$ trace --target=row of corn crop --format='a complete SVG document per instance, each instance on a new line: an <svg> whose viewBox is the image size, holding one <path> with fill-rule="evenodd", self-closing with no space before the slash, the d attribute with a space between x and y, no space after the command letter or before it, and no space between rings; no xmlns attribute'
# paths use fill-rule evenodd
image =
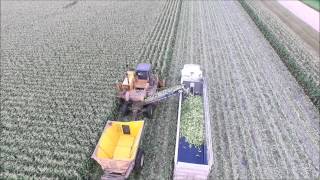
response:
<svg viewBox="0 0 320 180"><path fill-rule="evenodd" d="M147 43L141 52L140 62L150 62L153 66L153 70L163 78L165 78L168 70L168 66L170 63L174 45L177 28L181 6L181 0L168 0L165 5L163 13L160 15L152 33L150 33L149 38Z"/></svg>
<svg viewBox="0 0 320 180"><path fill-rule="evenodd" d="M255 1L251 1L239 0L240 3L258 27L282 60L285 64L291 73L302 87L313 103L320 111L320 81L319 64L315 63L314 65L312 62L317 62L317 57L314 55L308 52L304 46L296 36L296 35L289 31L286 27L281 21L258 5Z"/></svg>
<svg viewBox="0 0 320 180"><path fill-rule="evenodd" d="M77 20L71 18L80 16L72 16L64 17L56 22L53 16L43 20L41 16L37 17L37 23L42 25L36 32L19 22L19 30L6 31L3 35L4 42L1 51L1 102L0 117L1 121L0 160L0 179L80 179L80 171L85 159L89 159L98 137L98 132L102 130L105 113L113 110L114 92L112 84L116 81L121 73L117 65L119 59L123 60L123 52L139 50L144 39L131 36L134 32L121 29L122 31L115 29L116 33L127 37L126 41L131 41L130 46L109 42L110 37L105 37L105 31L109 31L108 27L119 27L117 20L105 22L105 17L112 17L110 11L103 9L103 14L93 14L95 21L85 21L86 17L90 17L90 12L80 20L85 23L79 23L81 28L77 28ZM98 47L91 43L97 40L115 48L102 48L113 52L97 52ZM132 17L136 17L138 22L146 15L139 12L142 10L130 11ZM8 26L18 24L14 17ZM119 45L123 46L120 53L114 49L120 49ZM111 3L107 5L121 5L122 3ZM46 33L46 38L42 39L42 32ZM21 4L21 13L25 13ZM98 24L99 28L91 29ZM95 7L94 2L89 5ZM110 39L119 37L115 35ZM75 11L80 10L76 6ZM94 12L100 12L96 8ZM84 37L82 31L86 31ZM71 29L74 33L67 31ZM91 34L87 36L90 29ZM20 38L18 34L23 34ZM18 37L14 39L9 37Z"/></svg>

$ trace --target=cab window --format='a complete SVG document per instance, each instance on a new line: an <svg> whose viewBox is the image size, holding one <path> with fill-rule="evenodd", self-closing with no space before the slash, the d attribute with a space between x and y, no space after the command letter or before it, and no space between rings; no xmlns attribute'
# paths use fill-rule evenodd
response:
<svg viewBox="0 0 320 180"><path fill-rule="evenodd" d="M148 72L144 71L138 71L137 73L138 79L148 80Z"/></svg>

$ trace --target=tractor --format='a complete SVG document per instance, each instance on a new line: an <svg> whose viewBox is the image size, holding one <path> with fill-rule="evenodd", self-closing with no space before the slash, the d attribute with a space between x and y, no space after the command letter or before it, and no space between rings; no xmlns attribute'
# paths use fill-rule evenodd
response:
<svg viewBox="0 0 320 180"><path fill-rule="evenodd" d="M146 97L154 95L158 90L164 88L165 85L164 81L159 80L158 76L152 73L152 68L151 64L142 63L137 65L136 69L127 71L123 82L117 84L118 94L117 96L120 100L120 114L126 115L131 111L134 118L143 113L148 117L152 117L154 108L156 107L154 103L145 104L144 101Z"/></svg>
<svg viewBox="0 0 320 180"><path fill-rule="evenodd" d="M183 85L179 85L171 87L172 88L165 89L165 80L159 80L158 76L152 73L152 68L151 64L142 63L137 65L136 69L127 71L124 79L122 83L117 83L118 94L117 96L120 100L120 107L119 114L125 116L132 112L133 119L137 118L141 115L145 115L146 117L151 118L153 114L155 108L158 102L171 96L177 93L185 90Z"/></svg>

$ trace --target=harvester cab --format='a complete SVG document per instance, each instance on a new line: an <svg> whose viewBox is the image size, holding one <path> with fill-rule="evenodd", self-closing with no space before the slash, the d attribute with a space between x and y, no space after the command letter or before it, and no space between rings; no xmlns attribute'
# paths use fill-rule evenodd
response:
<svg viewBox="0 0 320 180"><path fill-rule="evenodd" d="M142 64L138 64L135 74L136 76L135 84L135 88L140 89L140 90L147 89L150 85L151 81L152 82L150 77L152 69L150 64L140 63Z"/></svg>
<svg viewBox="0 0 320 180"><path fill-rule="evenodd" d="M118 90L118 97L120 100L121 107L120 108L120 114L126 115L129 111L133 112L135 118L138 113L148 111L150 116L152 115L153 109L155 107L149 104L148 105L144 103L145 98L154 94L161 88L164 86L164 81L160 81L157 75L152 73L152 68L151 64L143 63L139 63L134 71L127 71L126 76L123 82L117 84Z"/></svg>

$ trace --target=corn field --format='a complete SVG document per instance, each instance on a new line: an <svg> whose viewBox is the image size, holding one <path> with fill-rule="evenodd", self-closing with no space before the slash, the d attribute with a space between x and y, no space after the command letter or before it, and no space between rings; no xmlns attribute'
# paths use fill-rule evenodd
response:
<svg viewBox="0 0 320 180"><path fill-rule="evenodd" d="M238 1L205 1L167 0L163 1L35 1L29 2L1 1L1 99L0 179L99 179L102 173L101 167L90 158L107 120L117 120L116 82L123 80L126 71L141 62L151 63L154 72L166 80L167 88L180 84L180 71L184 64L193 63L200 64L207 80L210 105L214 160L209 179L315 179L319 177L320 116L318 110L283 61L281 57ZM141 146L145 153L145 165L141 171L131 174L130 179L171 179L173 169L172 162L174 157L178 102L178 97L172 97L166 101L159 104L152 119L145 118L145 128ZM290 42L300 42L292 38L282 40L296 59L303 61L297 63L300 67L306 65L304 70L310 76L317 78L313 55L295 52ZM277 38L287 29L280 23L277 30L271 28ZM268 16L262 10L263 22L268 21Z"/></svg>
<svg viewBox="0 0 320 180"><path fill-rule="evenodd" d="M68 1L56 2L7 2L1 2L1 123L1 177L10 178L79 178L87 176L87 163L108 117L114 108L115 92L114 84L123 77L126 65L130 66L138 62L142 48L164 4L163 2L116 2L112 1L102 2L79 2L73 6L66 8Z"/></svg>

